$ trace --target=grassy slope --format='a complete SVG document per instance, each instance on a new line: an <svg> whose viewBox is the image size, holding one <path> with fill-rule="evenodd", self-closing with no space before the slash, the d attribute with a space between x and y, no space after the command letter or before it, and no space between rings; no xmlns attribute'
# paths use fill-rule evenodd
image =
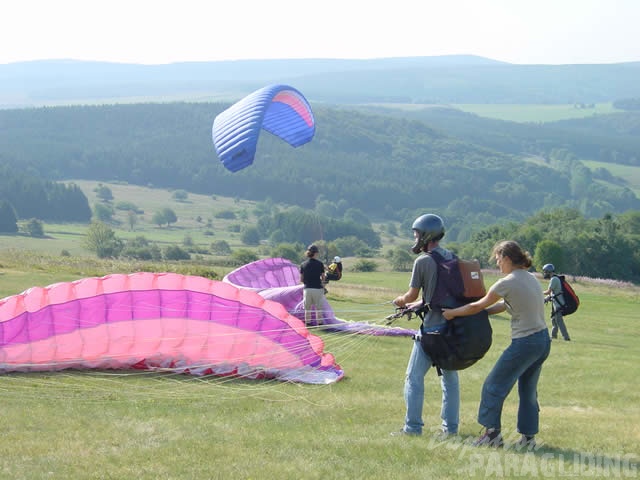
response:
<svg viewBox="0 0 640 480"><path fill-rule="evenodd" d="M479 116L501 120L523 123L529 122L544 123L570 119L578 119L601 114L608 114L622 111L613 107L611 103L595 104L593 108L577 108L572 104L452 104L451 106L466 112L473 113ZM427 105L423 104L399 104L385 103L383 104L371 104L383 107L395 108L408 111L424 109Z"/></svg>
<svg viewBox="0 0 640 480"><path fill-rule="evenodd" d="M592 170L599 168L603 168L610 171L609 172L613 175L624 179L629 187L636 195L640 197L640 167L610 163L591 161L583 161L584 164Z"/></svg>
<svg viewBox="0 0 640 480"><path fill-rule="evenodd" d="M196 378L166 374L107 372L69 372L4 375L0 392L4 407L0 412L4 441L0 446L0 468L7 479L71 478L78 479L131 478L142 479L241 478L316 479L461 478L482 478L498 474L538 479L543 470L551 477L585 467L574 464L574 455L583 458L593 453L613 462L618 457L639 461L640 411L632 378L639 359L635 343L640 331L637 321L638 291L577 281L575 285L583 300L580 311L566 320L574 342L555 342L540 382L541 425L540 448L533 454L468 448L462 442L480 431L475 419L482 381L509 339L508 320L503 316L494 317L494 345L485 359L462 373L461 438L437 444L428 434L420 438L392 438L388 432L401 427L404 411L402 384L411 341L406 338L374 337L319 333L346 373L345 379L334 385L318 386L226 379ZM407 274L347 274L342 281L331 284L329 299L339 317L378 322L391 310L381 303L406 288ZM433 370L427 376L424 416L429 433L439 424L439 385ZM516 395L514 391L506 402L503 416L505 435L515 436ZM398 325L416 329L417 322L400 319ZM487 274L487 283L495 281L495 275Z"/></svg>
<svg viewBox="0 0 640 480"><path fill-rule="evenodd" d="M552 122L560 120L582 118L600 114L607 114L619 111L613 107L609 102L602 104L597 104L592 108L577 108L572 104L536 105L508 104L457 104L456 107L464 111L477 114L479 116L515 122Z"/></svg>
<svg viewBox="0 0 640 480"><path fill-rule="evenodd" d="M233 247L241 246L238 233L229 231L230 225L243 223L241 219L229 220L216 218L216 214L225 210L241 211L246 210L249 214L249 220L253 219L251 212L255 203L231 198L189 194L186 201L180 202L173 199L170 191L130 185L91 181L74 181L83 191L88 198L91 208L98 202L94 190L99 183L103 183L111 189L114 199L111 204L115 206L118 202L131 202L143 211L132 231L128 225L126 211L115 210L114 221L111 225L118 237L126 240L142 235L150 241L158 243L161 247L171 243L182 244L185 235L189 235L196 246L207 247L214 241L225 240ZM65 249L73 255L85 255L89 253L83 246L83 239L87 229L87 224L44 224L46 239L29 238L6 235L0 235L0 250L14 247L19 244L21 248L46 252L52 254L58 254ZM170 226L158 226L152 223L153 214L165 207L171 208L176 214L178 221ZM210 219L212 227L206 227ZM201 222L197 221L197 216L201 217Z"/></svg>
<svg viewBox="0 0 640 480"><path fill-rule="evenodd" d="M480 431L475 419L482 381L508 341L508 318L494 317L494 345L484 360L462 373L461 438L440 444L429 438L391 438L389 432L402 426L404 410L402 387L410 346L408 338L372 337L318 332L347 374L344 380L334 385L316 386L227 379L204 379L166 374L107 372L65 372L4 375L0 389L3 408L0 412L4 441L0 446L0 470L3 477L14 479L68 478L81 479L127 478L146 479L236 478L325 479L451 478L497 476L538 478L543 470L551 477L585 467L573 462L594 453L611 462L625 455L637 464L640 459L640 415L634 377L639 355L635 343L640 331L637 320L640 297L638 288L592 283L580 280L574 283L583 303L579 312L566 320L574 342L553 344L552 355L545 366L540 385L541 422L540 449L532 456L506 451L473 450L460 443ZM8 247L25 246L22 237L3 237L4 247L0 248L0 294L9 295L34 285L44 285L112 271L136 271L137 265L83 258L76 246L81 226L46 226L45 231L59 242L52 256L25 253ZM342 281L330 284L329 299L338 317L352 320L379 322L392 310L383 303L407 288L408 273L351 273L346 258L347 273ZM135 187L131 198L125 188L110 184L116 200L131 200L145 210L145 217L168 202L181 220L168 230L141 222L135 229L152 239L180 240L186 232L197 231L196 212L206 218L217 208L231 208L231 200L189 197L192 203L176 205L168 192L151 192ZM439 386L434 371L427 376L424 419L429 432L439 424ZM515 436L516 392L511 392L503 414L505 435ZM229 236L224 225L214 219L215 237ZM73 257L60 257L55 251L65 245L71 249ZM417 329L417 321L400 320L398 325ZM487 272L486 281L491 284L497 277Z"/></svg>

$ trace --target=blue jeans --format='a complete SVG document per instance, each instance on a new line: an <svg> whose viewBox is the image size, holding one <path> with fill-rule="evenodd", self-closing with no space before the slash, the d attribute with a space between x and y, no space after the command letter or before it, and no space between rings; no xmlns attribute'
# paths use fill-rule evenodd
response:
<svg viewBox="0 0 640 480"><path fill-rule="evenodd" d="M415 340L407 368L404 390L404 394L406 405L406 413L404 431L410 433L421 434L423 426L422 413L424 401L424 379L432 364L430 357L423 350L419 340ZM451 433L457 433L458 429L460 400L458 371L447 371L443 370L441 380L442 395L441 416L443 429Z"/></svg>
<svg viewBox="0 0 640 480"><path fill-rule="evenodd" d="M503 352L483 384L481 400L478 415L478 422L486 428L501 429L501 415L504 402L517 380L518 383L519 403L517 421L517 428L519 433L526 435L534 435L538 433L539 425L539 407L537 397L537 386L541 371L542 365L549 355L551 342L548 331L545 329L525 337L513 339L509 347Z"/></svg>

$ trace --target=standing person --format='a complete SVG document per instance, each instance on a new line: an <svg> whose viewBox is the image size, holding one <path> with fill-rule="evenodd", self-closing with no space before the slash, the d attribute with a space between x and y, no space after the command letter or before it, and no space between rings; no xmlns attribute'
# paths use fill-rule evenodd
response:
<svg viewBox="0 0 640 480"><path fill-rule="evenodd" d="M305 312L305 323L307 326L311 325L311 308L315 308L316 325L323 325L323 315L322 306L324 299L325 268L323 262L317 259L319 250L316 245L310 244L305 253L307 258L300 266L300 281L304 284L303 295L303 301Z"/></svg>
<svg viewBox="0 0 640 480"><path fill-rule="evenodd" d="M560 280L555 273L555 268L553 264L545 264L543 267L543 279L550 279L548 287L543 293L545 296L545 303L550 300L552 301L552 309L551 313L552 329L551 333L552 339L557 339L558 331L559 329L565 341L571 341L564 320L562 309L565 303L564 297Z"/></svg>
<svg viewBox="0 0 640 480"><path fill-rule="evenodd" d="M393 302L398 307L413 307L423 304L428 306L435 291L437 279L437 262L426 252L435 251L447 259L452 259L451 251L439 246L439 242L443 237L445 232L443 220L435 214L426 214L417 218L412 226L415 242L411 250L419 255L414 262L408 292L397 297ZM423 349L419 337L416 335L408 363L404 387L404 394L406 407L405 424L399 432L393 432L392 435L421 435L424 424L422 417L424 398L424 379L433 362ZM442 370L441 383L442 394L441 413L441 436L456 435L458 431L460 398L458 372ZM446 323L440 308L429 309L424 317L420 331ZM418 300L421 289L422 299Z"/></svg>
<svg viewBox="0 0 640 480"><path fill-rule="evenodd" d="M535 436L539 430L539 406L537 396L537 386L543 364L550 352L550 339L544 317L544 305L540 283L528 270L532 264L531 256L514 241L502 241L494 247L492 255L504 277L496 282L482 299L454 309L445 309L443 313L447 320L476 313L483 309L492 314L508 311L511 315L511 343L502 354L487 377L483 385L478 415L478 422L485 427L485 432L474 442L475 446L486 445L498 447L504 444L501 432L501 415L504 402L517 380L518 383L519 403L517 419L517 429L521 436L518 445L532 448L535 444Z"/></svg>

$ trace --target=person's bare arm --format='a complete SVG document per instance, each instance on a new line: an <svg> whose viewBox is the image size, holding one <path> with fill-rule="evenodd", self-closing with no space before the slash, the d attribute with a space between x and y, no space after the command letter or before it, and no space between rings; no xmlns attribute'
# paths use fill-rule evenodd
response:
<svg viewBox="0 0 640 480"><path fill-rule="evenodd" d="M418 288L411 287L406 293L397 297L393 302L396 306L401 307L405 307L412 302L414 302L419 298L420 289Z"/></svg>
<svg viewBox="0 0 640 480"><path fill-rule="evenodd" d="M451 320L456 317L472 315L479 312L484 309L487 309L488 313L493 314L502 312L507 309L500 296L490 289L484 297L479 300L457 308L451 309L443 309L443 315L447 320Z"/></svg>

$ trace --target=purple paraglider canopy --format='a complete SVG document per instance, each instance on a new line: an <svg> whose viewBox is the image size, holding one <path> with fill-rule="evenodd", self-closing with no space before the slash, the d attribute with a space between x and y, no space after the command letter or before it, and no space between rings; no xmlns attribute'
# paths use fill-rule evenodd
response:
<svg viewBox="0 0 640 480"><path fill-rule="evenodd" d="M299 266L284 258L268 258L244 265L226 275L222 280L239 288L253 290L266 299L280 303L291 314L304 321L303 286L300 282ZM324 329L330 331L339 331L372 335L401 336L411 336L416 332L409 329L379 325L374 325L364 322L352 322L337 318L328 301L325 298L322 308Z"/></svg>

